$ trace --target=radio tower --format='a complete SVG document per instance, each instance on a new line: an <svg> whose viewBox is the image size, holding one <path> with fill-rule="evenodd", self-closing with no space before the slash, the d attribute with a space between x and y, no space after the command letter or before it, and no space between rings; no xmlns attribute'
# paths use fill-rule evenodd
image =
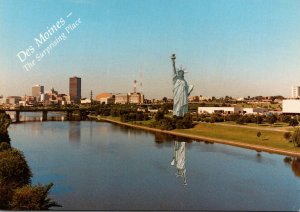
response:
<svg viewBox="0 0 300 212"><path fill-rule="evenodd" d="M143 89L142 85L143 77L143 73L140 69L140 73L138 74L140 74L139 78L140 76L139 83L141 94L143 94Z"/></svg>
<svg viewBox="0 0 300 212"><path fill-rule="evenodd" d="M135 95L136 91L136 85L137 81L135 80L134 79L133 88L133 92Z"/></svg>
<svg viewBox="0 0 300 212"><path fill-rule="evenodd" d="M140 75L139 83L140 87L140 90L141 94L140 92L141 98L141 102L143 105L144 102L143 86L142 88L143 84L142 86L143 76L142 67L140 67L140 71L139 75Z"/></svg>

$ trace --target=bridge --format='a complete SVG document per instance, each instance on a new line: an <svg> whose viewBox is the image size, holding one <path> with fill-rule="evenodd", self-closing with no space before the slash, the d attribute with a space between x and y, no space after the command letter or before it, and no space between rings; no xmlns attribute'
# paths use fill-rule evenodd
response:
<svg viewBox="0 0 300 212"><path fill-rule="evenodd" d="M74 113L77 112L80 117L80 120L84 117L88 115L90 112L95 111L95 109L89 108L18 108L14 109L0 109L0 112L15 112L16 114L16 122L20 122L20 113L23 112L42 112L42 121L47 121L47 116L48 112L65 112L67 115L67 120L70 120Z"/></svg>

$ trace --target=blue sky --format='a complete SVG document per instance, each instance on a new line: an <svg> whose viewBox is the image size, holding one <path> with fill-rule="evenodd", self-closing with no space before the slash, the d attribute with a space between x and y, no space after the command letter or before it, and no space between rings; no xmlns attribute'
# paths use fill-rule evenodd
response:
<svg viewBox="0 0 300 212"><path fill-rule="evenodd" d="M31 87L36 84L42 84L48 90L53 87L61 93L68 93L68 78L75 75L82 78L82 95L88 97L91 89L94 93L107 92L132 92L133 80L142 81L146 98L172 97L172 69L170 55L176 53L178 66L182 64L190 72L185 76L188 83L195 86L192 95L216 96L232 96L279 95L290 96L292 85L300 85L300 1L296 0L194 0L121 0L94 1L90 0L38 1L0 0L0 95L22 95L31 93ZM66 21L64 27L48 40L49 44L62 32L66 26L79 18L82 23L58 45L30 71L25 71L15 54L35 44L34 38L57 22L61 17ZM34 59L35 54L41 50L37 49L30 58ZM71 11L73 16L66 17Z"/></svg>

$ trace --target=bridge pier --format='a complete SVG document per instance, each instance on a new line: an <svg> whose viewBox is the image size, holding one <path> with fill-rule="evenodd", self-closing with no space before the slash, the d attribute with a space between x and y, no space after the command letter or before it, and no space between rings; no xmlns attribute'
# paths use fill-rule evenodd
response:
<svg viewBox="0 0 300 212"><path fill-rule="evenodd" d="M72 115L73 111L67 111L67 120L71 121L70 120L72 119Z"/></svg>
<svg viewBox="0 0 300 212"><path fill-rule="evenodd" d="M20 111L16 111L16 123L20 122Z"/></svg>
<svg viewBox="0 0 300 212"><path fill-rule="evenodd" d="M47 115L48 111L43 111L42 114L42 121L47 121Z"/></svg>

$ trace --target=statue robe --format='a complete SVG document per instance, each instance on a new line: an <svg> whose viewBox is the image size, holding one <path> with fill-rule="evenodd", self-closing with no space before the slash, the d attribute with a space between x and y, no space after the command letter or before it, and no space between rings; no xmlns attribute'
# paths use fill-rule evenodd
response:
<svg viewBox="0 0 300 212"><path fill-rule="evenodd" d="M179 78L177 74L173 76L173 102L174 100L173 107L173 115L180 116L184 116L184 114L188 112L188 97L193 89L193 85L188 85L184 78L182 79Z"/></svg>

